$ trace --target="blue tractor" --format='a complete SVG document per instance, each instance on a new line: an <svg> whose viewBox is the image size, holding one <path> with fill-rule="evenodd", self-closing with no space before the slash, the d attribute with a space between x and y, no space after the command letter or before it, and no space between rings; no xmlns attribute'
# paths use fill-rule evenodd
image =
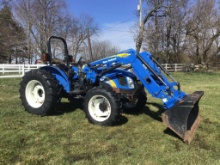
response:
<svg viewBox="0 0 220 165"><path fill-rule="evenodd" d="M52 36L47 41L48 52L44 57L44 61L48 61L48 65L35 70L31 70L24 75L20 84L20 98L25 110L31 113L43 116L53 113L60 102L60 98L68 98L74 104L83 104L86 116L91 123L102 125L113 125L118 119L123 111L133 112L137 112L144 108L147 100L146 91L156 98L161 99L165 111L162 115L162 119L165 125L171 129L187 143L191 142L200 120L199 115L199 107L198 103L203 94L203 91L196 91L189 95L181 91L179 83L156 61L150 53L146 52L139 53L132 49L120 52L118 54L111 56L87 64L81 57L77 63L72 63L72 56L68 54L67 43L63 38ZM63 63L54 65L53 62L51 47L51 39L60 40L64 47L64 56Z"/></svg>

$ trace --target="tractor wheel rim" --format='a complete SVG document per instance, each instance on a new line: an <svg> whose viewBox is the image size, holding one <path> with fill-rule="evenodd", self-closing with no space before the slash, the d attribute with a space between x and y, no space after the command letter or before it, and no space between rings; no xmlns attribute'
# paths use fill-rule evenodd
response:
<svg viewBox="0 0 220 165"><path fill-rule="evenodd" d="M102 122L108 119L111 113L111 105L107 98L101 95L96 95L92 97L89 101L88 105L88 109L90 114L93 119L99 122Z"/></svg>
<svg viewBox="0 0 220 165"><path fill-rule="evenodd" d="M25 93L26 99L29 105L34 108L38 108L42 106L45 100L45 91L43 86L40 82L36 80L33 80L29 82L28 83L26 87Z"/></svg>

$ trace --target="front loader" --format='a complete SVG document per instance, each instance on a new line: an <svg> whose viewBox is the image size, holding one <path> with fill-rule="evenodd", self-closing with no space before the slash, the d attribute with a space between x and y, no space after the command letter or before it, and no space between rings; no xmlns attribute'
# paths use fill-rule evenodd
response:
<svg viewBox="0 0 220 165"><path fill-rule="evenodd" d="M20 87L20 97L23 105L28 112L39 115L47 115L55 111L61 98L67 98L72 101L72 104L79 104L78 98L83 99L84 110L87 118L92 123L102 125L113 125L118 119L123 111L137 112L145 106L147 98L145 90L149 92L153 97L161 99L164 107L165 111L162 115L162 119L165 125L173 131L187 143L191 142L200 121L199 114L199 107L198 103L203 94L203 91L196 91L189 95L181 91L179 83L156 61L150 53L146 52L139 53L132 49L120 52L117 54L86 64L81 57L77 63L72 63L72 57L68 53L66 41L62 38L53 36L48 39L48 52L45 58L49 65L26 73L21 82ZM51 39L60 40L64 47L64 64L53 64L52 61Z"/></svg>

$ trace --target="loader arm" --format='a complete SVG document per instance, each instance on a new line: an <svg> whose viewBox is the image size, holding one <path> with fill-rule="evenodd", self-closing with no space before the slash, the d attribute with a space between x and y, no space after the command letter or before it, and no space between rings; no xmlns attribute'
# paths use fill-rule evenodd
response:
<svg viewBox="0 0 220 165"><path fill-rule="evenodd" d="M176 102L181 100L186 94L180 90L180 86L178 82L175 81L172 77L168 75L172 81L171 83L164 74L163 68L156 61L152 56L151 54L147 52L143 52L138 55L137 54L135 50L131 49L129 49L129 50L121 52L119 54L112 56L93 62L89 64L90 68L92 67L96 68L105 67L107 68L105 69L102 68L102 72L100 72L100 74L105 73L121 66L130 64L133 70L133 71L137 77L141 82L149 93L154 97L157 98L162 99L164 108L167 109L173 107Z"/></svg>
<svg viewBox="0 0 220 165"><path fill-rule="evenodd" d="M130 50L123 51L115 55L93 62L88 65L87 69L91 69L91 73L87 78L93 80L95 83L95 79L99 78L106 73L124 65L130 65L133 71L145 88L153 97L161 99L163 102L163 106L166 110L162 115L163 123L172 130L179 136L187 143L189 144L193 138L196 130L200 121L199 114L199 108L198 103L204 92L202 91L196 91L189 95L180 90L180 85L160 64L153 58L151 54L147 52L143 52L139 54L133 49L128 49ZM96 70L99 74L93 74L96 72L92 70Z"/></svg>

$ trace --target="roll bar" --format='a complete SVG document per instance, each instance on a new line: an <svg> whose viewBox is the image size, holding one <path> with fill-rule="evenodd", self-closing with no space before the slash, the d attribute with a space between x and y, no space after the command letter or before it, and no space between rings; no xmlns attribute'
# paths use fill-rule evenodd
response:
<svg viewBox="0 0 220 165"><path fill-rule="evenodd" d="M50 36L48 39L47 43L48 53L50 56L50 61L49 62L51 66L52 64L52 59L51 44L51 39L55 39L60 40L63 42L64 48L64 53L66 60L66 65L69 66L69 58L67 44L64 38L59 37L55 36Z"/></svg>

